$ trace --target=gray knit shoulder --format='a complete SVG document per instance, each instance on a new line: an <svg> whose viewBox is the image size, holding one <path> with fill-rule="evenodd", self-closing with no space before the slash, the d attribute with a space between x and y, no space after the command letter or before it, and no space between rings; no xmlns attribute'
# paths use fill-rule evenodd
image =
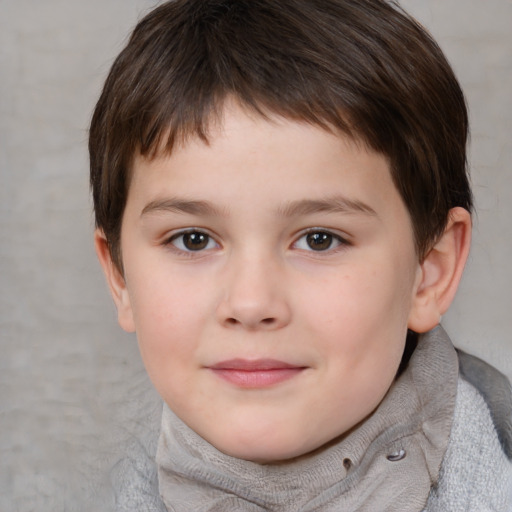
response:
<svg viewBox="0 0 512 512"><path fill-rule="evenodd" d="M157 470L154 458L141 443L134 441L126 449L127 455L120 460L111 471L111 480L115 495L115 512L168 512L159 496Z"/></svg>
<svg viewBox="0 0 512 512"><path fill-rule="evenodd" d="M512 460L512 389L509 381L506 376L490 365L477 357L468 354L458 349L460 373L461 377L473 386L478 391L485 401L487 405L502 448L509 460Z"/></svg>
<svg viewBox="0 0 512 512"><path fill-rule="evenodd" d="M512 512L512 463L505 454L500 443L490 412L485 400L476 387L461 377L459 381L455 412L449 444L441 469L439 479L431 492L425 512Z"/></svg>

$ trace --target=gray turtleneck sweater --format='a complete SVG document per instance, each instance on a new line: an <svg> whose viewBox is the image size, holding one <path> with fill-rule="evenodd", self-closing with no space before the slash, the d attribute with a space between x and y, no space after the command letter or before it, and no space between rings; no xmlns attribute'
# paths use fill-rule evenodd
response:
<svg viewBox="0 0 512 512"><path fill-rule="evenodd" d="M406 369L395 382L374 414L356 430L312 454L281 464L262 465L236 459L221 453L181 422L168 408L164 407L161 432L155 465L146 454L128 456L116 468L116 511L121 512L136 511L167 512L264 512L360 511L379 512L460 512L512 511L512 394L507 379L496 370L479 360L455 350L443 329L438 327L421 338Z"/></svg>

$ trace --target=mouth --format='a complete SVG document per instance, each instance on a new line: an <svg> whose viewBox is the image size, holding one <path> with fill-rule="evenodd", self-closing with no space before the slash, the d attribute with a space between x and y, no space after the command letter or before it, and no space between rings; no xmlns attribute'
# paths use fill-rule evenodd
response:
<svg viewBox="0 0 512 512"><path fill-rule="evenodd" d="M295 365L281 361L270 359L247 360L243 359L233 359L218 363L208 367L213 373L222 379L240 388L263 388L273 386L293 378L303 372L307 367Z"/></svg>

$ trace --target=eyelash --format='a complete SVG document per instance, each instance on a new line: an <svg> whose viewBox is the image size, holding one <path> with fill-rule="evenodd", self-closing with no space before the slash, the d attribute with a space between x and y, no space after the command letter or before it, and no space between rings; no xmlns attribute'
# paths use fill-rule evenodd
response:
<svg viewBox="0 0 512 512"><path fill-rule="evenodd" d="M347 239L329 230L321 228L311 228L301 234L301 235L292 245L301 250L315 254L328 253L335 253L343 249L352 245ZM307 237L313 235L322 235L326 236L330 238L328 247L322 250L316 250L309 246L309 248L302 248L297 247L298 243L303 239L307 239ZM333 243L338 244L334 247L332 247Z"/></svg>
<svg viewBox="0 0 512 512"><path fill-rule="evenodd" d="M190 257L208 250L213 248L208 246L213 242L218 248L219 245L212 236L203 230L193 228L178 232L174 234L170 237L164 241L163 245L171 248L175 251L182 255L186 255ZM185 247L183 241L183 237L188 235L198 235L199 237L203 237L207 239L206 246L195 250ZM182 239L181 243L182 247L178 247L175 242L180 239Z"/></svg>
<svg viewBox="0 0 512 512"><path fill-rule="evenodd" d="M314 254L331 253L335 253L353 244L341 236L329 230L320 228L312 228L301 233L299 237L290 246L305 252L310 252ZM188 257L193 257L211 249L221 247L212 236L203 230L193 228L183 231L177 232L163 242L163 245L170 248L181 255L185 255ZM182 238L188 235L196 235L200 237L199 242L206 240L204 247L200 247L194 250L186 247ZM328 246L317 251L308 244L307 237L314 235L323 235L324 238L319 240L320 243L325 242L327 237ZM307 243L309 248L299 247L299 244L302 239L306 240L306 245ZM175 242L181 239L180 248ZM213 243L215 247L209 247ZM337 246L332 247L333 243Z"/></svg>

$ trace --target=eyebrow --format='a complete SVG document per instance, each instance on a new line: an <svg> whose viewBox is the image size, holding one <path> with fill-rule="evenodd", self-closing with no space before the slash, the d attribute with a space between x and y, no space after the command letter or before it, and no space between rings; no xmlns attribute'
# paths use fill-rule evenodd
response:
<svg viewBox="0 0 512 512"><path fill-rule="evenodd" d="M279 213L284 216L288 217L313 214L322 212L327 213L342 213L346 214L355 213L364 213L362 214L378 217L376 211L371 207L363 202L358 200L354 200L341 196L335 196L322 199L309 199L293 201L287 204L283 207L279 209Z"/></svg>
<svg viewBox="0 0 512 512"><path fill-rule="evenodd" d="M176 198L168 198L170 199L156 200L152 201L144 207L141 213L141 217L149 213L170 212L195 215L200 216L222 216L226 213L217 208L212 204L206 201L189 200Z"/></svg>
<svg viewBox="0 0 512 512"><path fill-rule="evenodd" d="M323 199L306 199L289 202L282 207L278 208L277 212L279 216L289 217L314 214L315 213L342 213L346 214L355 213L361 213L372 216L378 216L375 210L368 205L358 200L353 200L340 196L334 196ZM181 214L188 214L200 216L222 216L227 215L225 211L218 208L211 203L206 201L181 199L177 198L168 198L170 199L156 200L152 201L145 206L141 213L141 217L147 214L162 212L171 212Z"/></svg>

